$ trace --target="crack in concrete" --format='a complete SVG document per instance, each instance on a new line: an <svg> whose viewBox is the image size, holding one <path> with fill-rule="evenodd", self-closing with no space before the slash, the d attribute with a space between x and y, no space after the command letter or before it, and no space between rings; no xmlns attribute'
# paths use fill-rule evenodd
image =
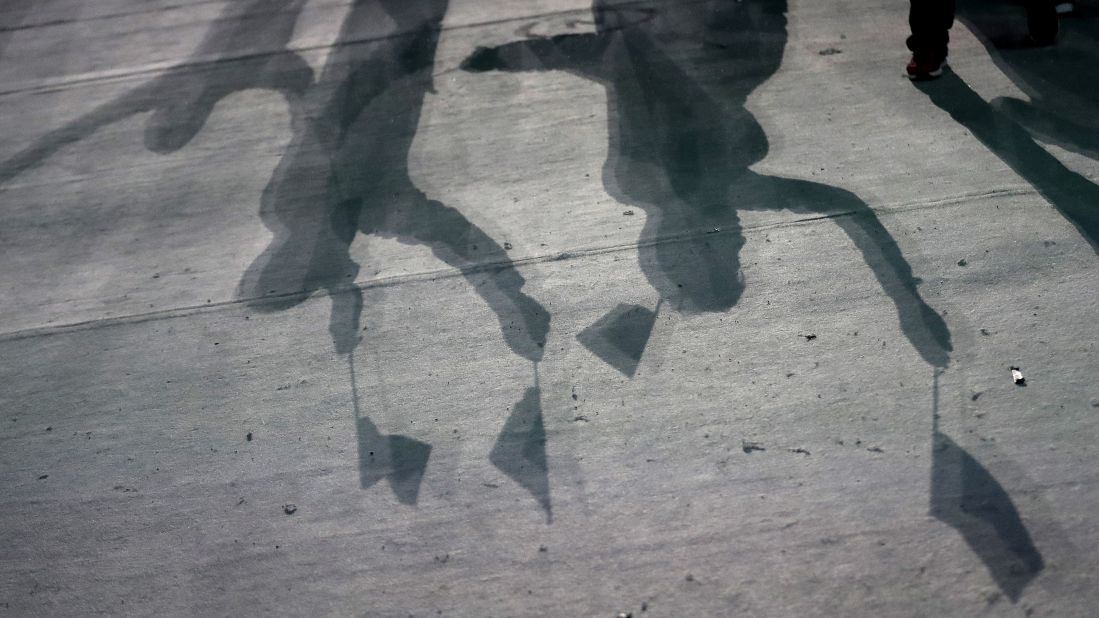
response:
<svg viewBox="0 0 1099 618"><path fill-rule="evenodd" d="M269 295L244 297L195 305L187 305L146 312L92 319L56 325L33 327L0 333L0 342L14 341L100 327L135 324L200 314L226 307L253 303L277 303L290 299L314 297L321 298L356 289L364 290L385 288L406 284L457 278L471 273L490 272L510 265L516 267L630 251L649 246L690 242L714 235L728 233L723 231L703 230L665 236L644 241L568 250L513 259L488 262L465 269L440 269L351 282L332 290L300 291ZM1032 189L1017 187L961 194L936 199L905 202L879 208L875 212L887 214L942 208L965 202L1033 194L1038 194ZM851 216L852 212L806 217L780 222L742 227L738 233L755 234L762 231L806 225Z"/></svg>

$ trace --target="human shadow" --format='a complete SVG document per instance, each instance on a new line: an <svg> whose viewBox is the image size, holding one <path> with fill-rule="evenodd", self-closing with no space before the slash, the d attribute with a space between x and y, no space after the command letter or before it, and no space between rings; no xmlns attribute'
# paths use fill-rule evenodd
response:
<svg viewBox="0 0 1099 618"><path fill-rule="evenodd" d="M330 331L338 353L349 353L358 342L362 297L353 282L360 266L350 258L349 247L358 232L429 247L435 256L461 272L496 314L506 343L516 354L533 361L540 360L550 318L542 306L520 290L525 282L499 243L455 209L427 197L410 179L408 155L418 127L425 94L432 91L432 67L447 0L360 0L352 4L324 68L293 123L293 139L262 196L260 216L275 238L243 275L238 291L260 311L278 311L302 302L311 291L328 290L333 300Z"/></svg>
<svg viewBox="0 0 1099 618"><path fill-rule="evenodd" d="M1060 20L1060 34L1056 43L1047 47L1028 46L1021 41L1019 33L1024 31L1018 11L985 0L963 0L958 5L958 18L968 26L985 46L994 62L1028 97L1028 101L1013 97L998 97L987 103L955 74L947 74L944 79L916 85L939 107L946 111L1034 188L1077 229L1099 254L1099 186L1084 176L1068 168L1037 142L1043 141L1099 161L1099 117L1094 113L1099 105L1099 82L1090 78L1099 59L1099 15L1090 7L1079 5L1077 15Z"/></svg>
<svg viewBox="0 0 1099 618"><path fill-rule="evenodd" d="M745 286L740 275L739 252L746 241L736 212L743 210L788 210L831 220L846 232L895 306L902 331L925 361L938 368L949 364L950 333L943 319L921 298L909 264L871 208L852 193L822 184L759 174L748 167L766 157L769 143L761 127L744 105L749 94L778 70L787 40L785 0L746 0L742 2L670 2L649 6L634 1L595 0L593 10L596 32L529 39L491 48L479 48L462 63L466 71L566 71L597 82L607 90L610 149L603 173L605 189L620 202L636 206L647 213L638 258L647 280L671 307L686 313L727 311L736 304Z"/></svg>
<svg viewBox="0 0 1099 618"><path fill-rule="evenodd" d="M238 293L260 312L282 311L302 302L313 292L326 291L332 302L329 330L337 352L351 358L361 338L362 291L355 281L360 266L350 256L350 246L358 233L428 247L436 257L459 271L494 312L507 345L514 353L537 364L541 360L549 325L549 313L522 290L526 282L499 243L458 211L426 196L411 180L408 158L420 121L425 96L432 91L435 56L447 0L359 0L352 3L324 68L292 120L292 139L261 199L260 217L274 238L243 274ZM380 434L355 401L361 476L364 488L385 476L402 502L415 503L431 446L406 437ZM514 479L533 493L548 511L548 479L543 456L540 469L543 482L535 488L528 469ZM499 455L492 462L508 473Z"/></svg>
<svg viewBox="0 0 1099 618"><path fill-rule="evenodd" d="M64 147L87 138L103 127L143 113L150 113L145 125L144 144L149 151L161 154L171 153L187 145L203 127L218 102L235 93L250 89L267 89L281 93L293 108L313 81L312 69L299 55L286 49L305 0L251 0L242 8L232 5L216 20L191 59L165 71L162 75L48 133L0 164L0 185L42 164Z"/></svg>
<svg viewBox="0 0 1099 618"><path fill-rule="evenodd" d="M362 487L387 477L401 502L415 503L431 446L403 436L381 434L359 408L352 353L360 340L361 292L354 280L359 267L349 256L349 247L358 231L430 248L436 256L460 271L496 314L506 344L520 357L539 362L549 326L549 312L521 290L525 282L500 244L456 210L426 197L409 178L408 154L419 123L424 96L432 90L432 68L447 0L357 0L352 3L321 74L315 79L312 68L297 54L287 49L305 0L254 0L229 6L207 34L192 59L43 136L0 165L0 185L42 164L64 147L84 139L103 127L141 113L150 113L145 128L145 147L156 153L170 153L187 145L206 123L215 105L227 96L246 89L270 89L284 94L290 109L292 138L261 198L260 218L273 234L271 243L244 273L238 286L239 295L258 312L274 312L299 304L315 291L328 291L333 303L328 327L337 352L348 357L359 442Z"/></svg>

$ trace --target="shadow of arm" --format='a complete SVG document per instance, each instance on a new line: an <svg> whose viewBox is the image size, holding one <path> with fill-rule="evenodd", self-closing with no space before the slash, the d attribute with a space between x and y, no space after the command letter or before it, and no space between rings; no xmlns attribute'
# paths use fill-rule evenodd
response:
<svg viewBox="0 0 1099 618"><path fill-rule="evenodd" d="M147 87L142 87L108 103L104 104L63 126L44 135L9 159L0 163L0 185L4 184L26 171L38 167L63 148L84 139L103 127L123 120L132 115L152 109L152 101Z"/></svg>

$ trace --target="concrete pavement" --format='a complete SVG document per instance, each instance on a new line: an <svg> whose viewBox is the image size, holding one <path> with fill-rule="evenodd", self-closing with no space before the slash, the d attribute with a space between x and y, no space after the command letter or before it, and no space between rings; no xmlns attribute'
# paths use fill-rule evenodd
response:
<svg viewBox="0 0 1099 618"><path fill-rule="evenodd" d="M1090 615L1095 612L1098 470L1094 463L1099 398L1096 92L1087 75L1099 53L1099 6L1082 1L1053 50L1017 47L1018 11L964 2L952 39L952 75L916 88L903 77L906 2L878 0L590 3L570 0L104 2L15 2L0 5L0 479L0 608L14 615L248 615L483 616Z"/></svg>

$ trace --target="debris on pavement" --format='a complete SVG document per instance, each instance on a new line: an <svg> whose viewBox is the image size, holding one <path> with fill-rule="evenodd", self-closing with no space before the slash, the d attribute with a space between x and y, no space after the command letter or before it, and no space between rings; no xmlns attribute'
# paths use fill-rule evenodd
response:
<svg viewBox="0 0 1099 618"><path fill-rule="evenodd" d="M810 455L811 453L807 450L803 448L800 447L796 448L789 449L790 452L799 454Z"/></svg>
<svg viewBox="0 0 1099 618"><path fill-rule="evenodd" d="M246 441L251 442L253 438L253 434L250 432L246 434Z"/></svg>
<svg viewBox="0 0 1099 618"><path fill-rule="evenodd" d="M760 443L745 441L742 440L742 450L746 453L751 453L754 451L767 451Z"/></svg>
<svg viewBox="0 0 1099 618"><path fill-rule="evenodd" d="M297 506L291 503L292 504L287 504L283 506L283 510L285 514L290 515L294 514L297 510Z"/></svg>
<svg viewBox="0 0 1099 618"><path fill-rule="evenodd" d="M841 49L830 47L819 51L818 54L822 56L834 55L843 53Z"/></svg>
<svg viewBox="0 0 1099 618"><path fill-rule="evenodd" d="M798 336L804 337L807 341L811 341L817 338L817 334L803 334L805 335L800 335Z"/></svg>
<svg viewBox="0 0 1099 618"><path fill-rule="evenodd" d="M1012 374L1013 382L1017 385L1021 385L1021 386L1026 384L1025 378L1021 372L1019 367L1013 366L1010 369Z"/></svg>

